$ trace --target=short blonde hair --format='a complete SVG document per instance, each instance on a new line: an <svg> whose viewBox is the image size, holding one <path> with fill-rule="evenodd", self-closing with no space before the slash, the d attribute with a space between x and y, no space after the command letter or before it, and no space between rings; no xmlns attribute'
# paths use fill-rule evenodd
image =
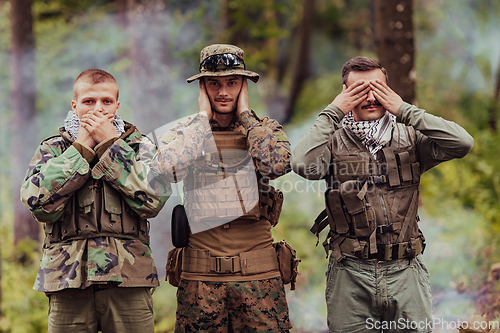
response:
<svg viewBox="0 0 500 333"><path fill-rule="evenodd" d="M119 95L118 85L116 79L109 73L103 70L99 69L88 69L80 74L75 80L73 86L73 99L76 100L78 96L77 95L77 91L76 87L78 82L84 82L92 84L105 83L112 83L116 84L117 88L117 100Z"/></svg>

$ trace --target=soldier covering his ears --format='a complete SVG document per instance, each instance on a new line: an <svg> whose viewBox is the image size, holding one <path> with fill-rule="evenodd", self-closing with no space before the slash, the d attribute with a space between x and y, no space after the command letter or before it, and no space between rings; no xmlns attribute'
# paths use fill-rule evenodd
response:
<svg viewBox="0 0 500 333"><path fill-rule="evenodd" d="M48 332L154 332L154 324L151 289L158 286L158 275L149 244L149 223L147 219L156 216L167 200L169 187L163 187L148 166L156 150L156 146L133 126L117 115L120 104L118 100L118 85L112 75L100 69L91 69L81 73L74 82L72 108L58 134L43 141L32 159L24 182L21 189L21 199L32 213L36 220L44 224L45 239L42 258L34 289L45 292L49 298Z"/></svg>
<svg viewBox="0 0 500 333"><path fill-rule="evenodd" d="M249 107L247 78L257 83L260 75L246 69L242 49L232 45L215 44L205 47L201 52L199 74L190 77L187 81L199 80L199 111L197 115L178 125L164 135L159 137L159 150L152 163L152 168L172 182L183 180L186 194L185 206L191 231L187 245L177 252L175 263L169 260L168 267L178 266L181 272L177 295L177 308L175 332L286 332L291 328L283 283L271 232L271 226L277 223L283 194L268 185L268 180L276 178L290 171L290 151L288 139L278 122L267 117L260 119Z"/></svg>

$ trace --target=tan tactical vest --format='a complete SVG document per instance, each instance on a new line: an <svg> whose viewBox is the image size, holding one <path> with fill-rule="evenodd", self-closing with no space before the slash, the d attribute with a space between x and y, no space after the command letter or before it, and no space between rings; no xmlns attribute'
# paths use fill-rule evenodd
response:
<svg viewBox="0 0 500 333"><path fill-rule="evenodd" d="M45 241L45 245L62 241L68 241L106 236L141 240L144 244L149 244L149 222L139 217L123 199L121 194L106 182L100 179L89 178L85 184L72 196L65 207L63 215L59 221L54 223L46 223L44 227L46 236Z"/></svg>
<svg viewBox="0 0 500 333"><path fill-rule="evenodd" d="M256 172L252 157L248 151L246 135L241 126L233 131L213 131L213 140L209 140L202 152L202 156L195 161L192 176L185 180L186 196L185 206L192 233L201 224L204 230L235 220L258 221L262 216L270 221L273 226L277 224L283 200L283 194L268 184L268 180L262 177Z"/></svg>
<svg viewBox="0 0 500 333"><path fill-rule="evenodd" d="M389 260L413 256L422 252L425 245L423 236L418 227L418 218L417 214L420 176L420 166L417 158L415 129L398 123L393 132L393 136L390 146L379 151L376 159L354 135L344 129L336 131L329 142L329 147L332 153L332 162L326 178L328 188L325 193L326 209L317 219L311 231L317 235L329 224L330 230L327 238L323 244L326 251L332 250L335 258L339 261L344 259L343 253L353 254L362 259L370 259Z"/></svg>

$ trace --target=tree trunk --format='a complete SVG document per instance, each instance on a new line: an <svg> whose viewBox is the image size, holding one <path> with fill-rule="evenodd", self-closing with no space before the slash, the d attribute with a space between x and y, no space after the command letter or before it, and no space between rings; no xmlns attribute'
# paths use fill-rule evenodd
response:
<svg viewBox="0 0 500 333"><path fill-rule="evenodd" d="M115 0L114 5L115 5L115 9L117 16L117 21L119 25L123 28L127 28L127 16L128 4L128 0Z"/></svg>
<svg viewBox="0 0 500 333"><path fill-rule="evenodd" d="M140 131L147 134L159 127L175 120L179 115L172 112L171 101L171 90L169 86L169 43L167 36L168 17L165 10L165 3L160 0L129 0L129 18L128 22L131 35L132 81L132 106L135 114L134 123Z"/></svg>
<svg viewBox="0 0 500 333"><path fill-rule="evenodd" d="M297 47L297 58L295 62L292 79L292 84L283 117L277 120L282 124L286 124L291 118L296 101L304 84L310 73L310 44L314 13L314 8L315 0L304 0L302 22L300 26L300 38Z"/></svg>
<svg viewBox="0 0 500 333"><path fill-rule="evenodd" d="M414 46L413 15L413 5L412 0L375 0L375 41L376 51L379 61L386 69L389 75L389 86L405 101L412 104L416 102L415 88L414 57L415 50Z"/></svg>
<svg viewBox="0 0 500 333"><path fill-rule="evenodd" d="M500 105L500 61L497 69L496 76L495 88L493 98L492 104L490 109L489 120L489 126L491 130L495 132L497 129L497 122L498 112Z"/></svg>
<svg viewBox="0 0 500 333"><path fill-rule="evenodd" d="M14 237L15 243L24 238L39 241L39 223L35 221L28 210L19 200L19 191L29 162L34 150L30 148L34 146L33 139L36 135L35 121L36 111L35 102L36 98L35 71L35 45L33 33L32 0L10 0L11 56L11 96L13 120L12 125L12 191L14 203Z"/></svg>

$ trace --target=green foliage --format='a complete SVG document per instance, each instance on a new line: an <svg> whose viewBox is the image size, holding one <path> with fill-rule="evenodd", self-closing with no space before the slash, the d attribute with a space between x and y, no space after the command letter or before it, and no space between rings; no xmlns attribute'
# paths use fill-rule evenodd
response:
<svg viewBox="0 0 500 333"><path fill-rule="evenodd" d="M67 21L71 20L74 16L80 16L82 12L86 12L90 10L103 7L111 9L114 1L112 0L34 0L35 18L38 21L42 21L61 18Z"/></svg>
<svg viewBox="0 0 500 333"><path fill-rule="evenodd" d="M0 263L1 275L0 287L2 291L0 325L0 332L13 333L29 333L46 332L47 322L47 310L48 302L46 296L42 293L32 290L38 268L40 256L39 244L32 241L22 241L15 248L13 237L13 211L5 209L0 209ZM0 201L2 208L13 205L9 187L0 186ZM0 173L0 183L5 183L7 175Z"/></svg>
<svg viewBox="0 0 500 333"><path fill-rule="evenodd" d="M162 333L170 333L174 331L175 322L176 304L176 295L177 289L165 281L160 281L161 285L156 290L153 295L154 308L155 324L155 332Z"/></svg>
<svg viewBox="0 0 500 333"><path fill-rule="evenodd" d="M19 242L17 249L13 246L12 233L3 228L1 232L3 240L9 240L2 242L2 309L3 317L0 321L0 331L5 332L19 333L46 332L48 299L45 294L32 290L38 268L40 253L38 247L40 246L34 242Z"/></svg>

